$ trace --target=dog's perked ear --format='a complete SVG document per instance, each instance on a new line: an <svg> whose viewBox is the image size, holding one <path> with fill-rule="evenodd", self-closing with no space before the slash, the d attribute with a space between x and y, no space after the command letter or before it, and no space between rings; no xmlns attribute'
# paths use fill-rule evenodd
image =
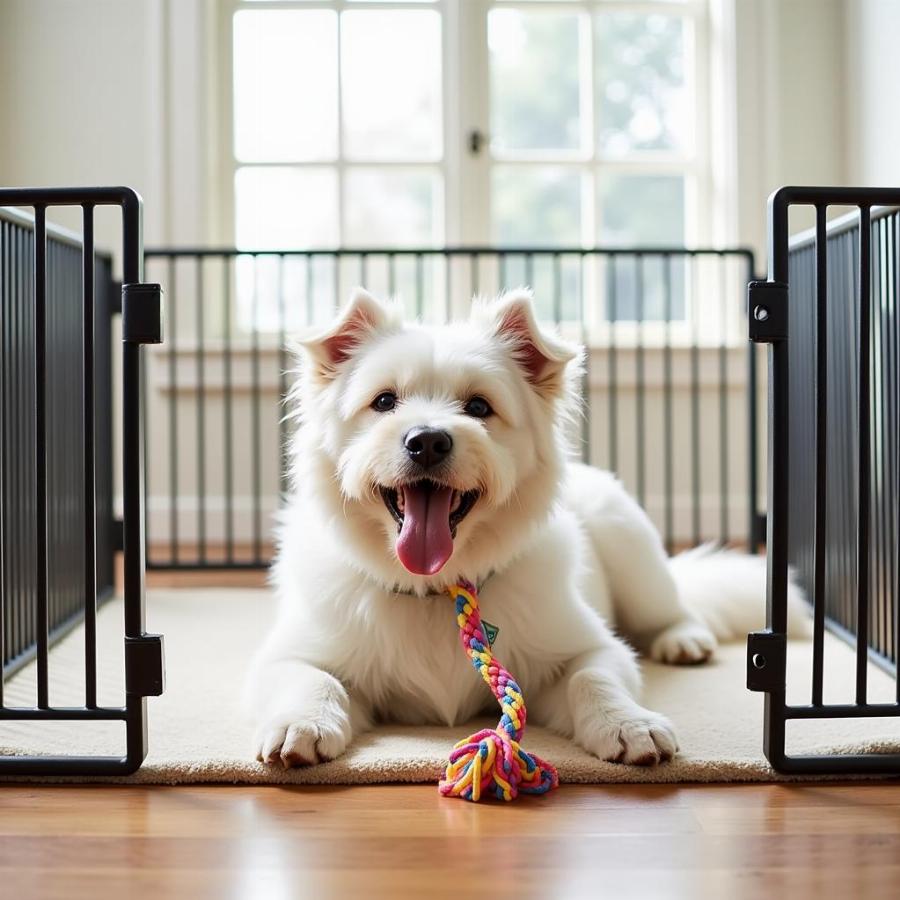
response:
<svg viewBox="0 0 900 900"><path fill-rule="evenodd" d="M495 335L508 343L514 357L537 392L548 397L558 396L564 391L566 366L580 355L577 349L556 336L542 331L536 320L531 292L526 289L519 289L502 295L489 307L493 317L492 327Z"/></svg>
<svg viewBox="0 0 900 900"><path fill-rule="evenodd" d="M304 351L311 362L315 376L322 380L329 380L335 376L344 362L353 354L355 350L387 325L389 318L388 311L370 294L361 287L355 289L349 301L332 324L323 331L319 330L297 338L296 343Z"/></svg>

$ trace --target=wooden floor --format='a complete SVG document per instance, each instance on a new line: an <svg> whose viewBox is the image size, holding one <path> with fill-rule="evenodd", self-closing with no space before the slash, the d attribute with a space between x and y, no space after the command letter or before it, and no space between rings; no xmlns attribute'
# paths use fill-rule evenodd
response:
<svg viewBox="0 0 900 900"><path fill-rule="evenodd" d="M900 785L790 786L564 786L549 798L525 798L512 805L466 803L441 799L432 786L325 788L231 787L0 787L0 897L25 898L166 898L270 900L292 897L484 897L488 895L559 898L578 897L791 898L900 897Z"/></svg>

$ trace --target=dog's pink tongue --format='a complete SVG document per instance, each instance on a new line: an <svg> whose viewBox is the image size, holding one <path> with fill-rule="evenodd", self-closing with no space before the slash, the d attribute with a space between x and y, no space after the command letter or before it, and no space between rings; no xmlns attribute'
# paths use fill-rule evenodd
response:
<svg viewBox="0 0 900 900"><path fill-rule="evenodd" d="M396 545L397 554L404 567L413 574L432 575L440 571L453 552L453 540L450 530L449 519L452 489L445 487L427 487L419 485L411 485L403 488L404 498L404 515L403 524Z"/></svg>

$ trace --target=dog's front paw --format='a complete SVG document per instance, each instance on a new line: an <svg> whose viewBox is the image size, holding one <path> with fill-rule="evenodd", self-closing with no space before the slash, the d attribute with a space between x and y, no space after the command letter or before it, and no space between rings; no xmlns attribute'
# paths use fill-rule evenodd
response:
<svg viewBox="0 0 900 900"><path fill-rule="evenodd" d="M687 620L678 622L661 632L654 640L650 648L650 656L654 661L671 664L686 665L703 663L710 659L717 647L717 640L711 631L704 625L698 622Z"/></svg>
<svg viewBox="0 0 900 900"><path fill-rule="evenodd" d="M642 766L652 766L671 760L679 749L672 723L664 716L636 705L625 714L608 715L595 721L582 732L578 740L587 750L605 761Z"/></svg>
<svg viewBox="0 0 900 900"><path fill-rule="evenodd" d="M259 729L256 740L256 759L269 765L278 764L286 768L311 765L331 760L341 755L349 744L352 734L349 717L342 709L328 710L314 719L299 717L279 717L267 723Z"/></svg>

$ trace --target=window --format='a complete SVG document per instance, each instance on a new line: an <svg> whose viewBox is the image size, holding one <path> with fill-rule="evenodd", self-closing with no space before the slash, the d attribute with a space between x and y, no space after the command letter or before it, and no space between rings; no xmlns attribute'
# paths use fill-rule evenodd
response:
<svg viewBox="0 0 900 900"><path fill-rule="evenodd" d="M709 211L703 208L708 162L706 124L699 112L706 108L706 4L697 0L543 0L394 0L238 0L227 11L233 89L231 108L233 159L227 176L234 199L234 235L239 246L264 249L349 246L437 246L446 242L570 246L691 243L703 239Z"/></svg>
<svg viewBox="0 0 900 900"><path fill-rule="evenodd" d="M589 3L494 2L487 13L490 84L490 177L492 240L527 244L680 245L697 238L696 205L702 145L696 98L702 74L696 49L702 6L676 2L634 3L605 1Z"/></svg>
<svg viewBox="0 0 900 900"><path fill-rule="evenodd" d="M527 247L678 246L708 241L711 199L706 111L708 104L707 0L232 0L224 21L231 62L230 132L233 154L225 173L227 193L233 197L234 237L239 248L267 250L348 247L439 247L446 244ZM681 260L671 270L652 264L639 276L626 265L582 273L572 261L562 267L567 297L586 289L598 302L586 311L590 324L662 318L664 305L676 320L690 315L686 298L691 277ZM238 262L238 294L262 296L261 322L272 317L279 278L307 286L307 308L329 310L345 279L358 280L360 274L331 271L323 260L289 262L285 268L264 259ZM399 271L397 289L423 283L444 307L450 266L430 257L421 271ZM648 299L640 311L630 301L610 302L611 293L631 297L638 276ZM512 279L530 274L536 288L547 273L505 272Z"/></svg>
<svg viewBox="0 0 900 900"><path fill-rule="evenodd" d="M239 248L267 250L365 245L440 244L444 238L443 194L445 189L442 108L442 11L438 3L340 3L278 2L265 4L249 0L230 12L233 77L233 181L235 236Z"/></svg>

